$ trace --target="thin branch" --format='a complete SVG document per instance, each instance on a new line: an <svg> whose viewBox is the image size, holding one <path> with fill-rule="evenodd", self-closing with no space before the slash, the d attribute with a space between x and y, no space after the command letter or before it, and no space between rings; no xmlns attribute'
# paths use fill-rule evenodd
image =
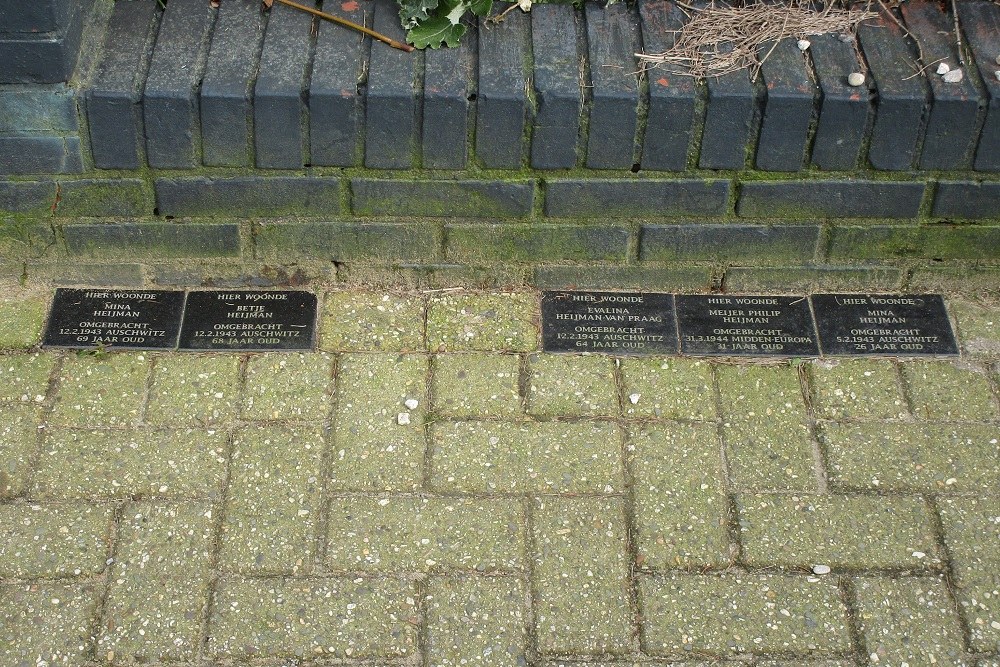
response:
<svg viewBox="0 0 1000 667"><path fill-rule="evenodd" d="M414 47L410 45L400 42L368 28L343 18L317 10L290 0L276 0L280 3L323 19L355 30L371 37L392 47L403 51L410 52L414 51ZM263 0L266 6L270 7L275 0Z"/></svg>

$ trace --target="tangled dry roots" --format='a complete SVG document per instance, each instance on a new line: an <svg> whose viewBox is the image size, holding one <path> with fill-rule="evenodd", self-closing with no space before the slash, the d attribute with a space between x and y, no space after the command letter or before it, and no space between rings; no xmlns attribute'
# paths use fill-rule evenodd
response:
<svg viewBox="0 0 1000 667"><path fill-rule="evenodd" d="M821 10L805 2L767 3L758 1L737 6L712 5L701 9L678 3L691 17L680 30L674 31L675 41L668 51L656 54L636 54L643 68L662 68L672 73L700 78L719 76L748 68L755 79L767 55L769 46L784 38L798 38L829 33L853 33L861 22L879 16L866 6L839 8L828 2Z"/></svg>

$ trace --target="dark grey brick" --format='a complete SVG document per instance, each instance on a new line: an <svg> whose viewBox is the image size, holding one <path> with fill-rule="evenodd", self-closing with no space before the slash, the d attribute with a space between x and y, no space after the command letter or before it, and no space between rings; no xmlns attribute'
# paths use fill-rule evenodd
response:
<svg viewBox="0 0 1000 667"><path fill-rule="evenodd" d="M813 112L816 87L809 75L805 56L798 48L794 39L788 38L776 43L770 42L761 47L761 57L766 58L761 70L766 96L755 162L757 168L769 171L797 171L803 168L810 124Z"/></svg>
<svg viewBox="0 0 1000 667"><path fill-rule="evenodd" d="M0 33L0 62L3 66L0 70L0 84L15 83L57 83L69 80L76 64L80 46L84 17L90 10L94 0L78 0L70 5L68 15L56 25L52 31L37 33Z"/></svg>
<svg viewBox="0 0 1000 667"><path fill-rule="evenodd" d="M310 15L287 6L276 3L270 10L254 94L254 131L256 154L256 165L261 168L300 168L305 164L304 155L306 137L303 132L306 110L305 98L310 46L310 32L313 20Z"/></svg>
<svg viewBox="0 0 1000 667"><path fill-rule="evenodd" d="M121 179L85 179L59 182L59 201L54 213L61 216L86 217L93 216L136 217L153 215L154 201L152 189L146 182L139 179Z"/></svg>
<svg viewBox="0 0 1000 667"><path fill-rule="evenodd" d="M141 98L158 18L157 2L138 2L116 2L110 19L102 52L103 56L94 81L86 92L86 105L93 159L97 168L136 169L143 165L144 139Z"/></svg>
<svg viewBox="0 0 1000 667"><path fill-rule="evenodd" d="M533 263L543 261L612 261L623 262L626 258L630 233L626 228L599 225L518 224L464 224L446 225L446 260L473 264L484 262L512 262Z"/></svg>
<svg viewBox="0 0 1000 667"><path fill-rule="evenodd" d="M309 177L258 177L249 176L225 178L158 178L155 185L159 214L178 217L214 216L218 217L297 215L335 215L340 213L340 180L335 178Z"/></svg>
<svg viewBox="0 0 1000 667"><path fill-rule="evenodd" d="M143 99L143 106L148 164L155 168L190 168L199 164L197 140L199 133L199 110L198 89L203 73L203 55L208 46L208 39L215 13L209 5L201 0L171 0L164 13L149 69Z"/></svg>
<svg viewBox="0 0 1000 667"><path fill-rule="evenodd" d="M56 187L54 181L8 181L0 180L0 213L40 212L50 208L55 201Z"/></svg>
<svg viewBox="0 0 1000 667"><path fill-rule="evenodd" d="M566 265L556 266L543 266L536 267L534 284L541 289L626 289L648 291L679 292L702 291L708 289L711 284L712 271L710 267L690 266L665 266Z"/></svg>
<svg viewBox="0 0 1000 667"><path fill-rule="evenodd" d="M927 85L923 78L910 76L920 69L899 26L889 18L883 16L878 19L866 22L858 31L859 39L877 91L876 115L871 133L868 158L872 166L881 170L906 170L913 166L923 124L922 120L928 97Z"/></svg>
<svg viewBox="0 0 1000 667"><path fill-rule="evenodd" d="M984 100L980 100L970 72L966 70L962 82L947 83L933 72L935 65L927 73L932 98L919 165L921 169L957 169L970 167L977 136L977 120L979 109ZM939 3L931 0L911 0L899 6L909 30L919 41L925 63L944 62L954 69L962 68L955 49L952 19L942 11Z"/></svg>
<svg viewBox="0 0 1000 667"><path fill-rule="evenodd" d="M966 39L976 65L980 73L987 101L986 114L975 154L974 165L976 170L987 171L1000 171L1000 80L993 74L998 68L995 59L1000 52L1000 6L986 0L968 0L957 3L959 15Z"/></svg>
<svg viewBox="0 0 1000 667"><path fill-rule="evenodd" d="M434 226L426 223L408 224L341 222L292 222L262 224L256 237L257 256L262 259L274 261L287 261L288 256L323 259L329 261L346 261L368 259L375 259L382 263L401 260L418 261L438 258L440 245L439 233Z"/></svg>
<svg viewBox="0 0 1000 667"><path fill-rule="evenodd" d="M694 125L701 120L696 117L697 108L704 103L705 87L691 77L679 76L654 70L648 73L649 90L648 111L642 149L641 164L643 169L680 171L686 168ZM639 5L644 51L648 53L659 53L667 51L674 44L675 38L673 31L680 29L684 21L684 11L671 0L640 0Z"/></svg>
<svg viewBox="0 0 1000 667"><path fill-rule="evenodd" d="M469 89L472 84L472 66L476 34L467 32L458 47L425 50L425 61L422 134L422 163L425 168L450 169L460 169L466 167L469 138Z"/></svg>
<svg viewBox="0 0 1000 667"><path fill-rule="evenodd" d="M758 116L758 100L746 73L741 71L717 77L710 77L707 81L708 94L706 114L699 156L699 166L708 169L742 169L745 165L748 144Z"/></svg>
<svg viewBox="0 0 1000 667"><path fill-rule="evenodd" d="M81 148L79 137L73 136L31 135L33 136L0 136L0 174L61 174L78 173L83 171Z"/></svg>
<svg viewBox="0 0 1000 667"><path fill-rule="evenodd" d="M576 166L580 151L583 96L580 79L580 58L576 26L579 14L569 5L541 4L531 10L531 26L534 75L532 79L537 109L535 113L531 142L531 163L534 168L545 169L569 168Z"/></svg>
<svg viewBox="0 0 1000 667"><path fill-rule="evenodd" d="M771 218L820 217L841 218L879 217L886 218L911 218L917 215L925 185L919 182L897 182L839 180L835 181L792 181L744 183L741 187L737 211L740 216Z"/></svg>
<svg viewBox="0 0 1000 667"><path fill-rule="evenodd" d="M362 179L353 179L351 183L353 194L353 212L357 215L451 217L457 216L480 217L525 217L531 212L534 192L533 184L529 181L409 181Z"/></svg>
<svg viewBox="0 0 1000 667"><path fill-rule="evenodd" d="M613 217L618 218L680 216L712 216L726 214L731 183L727 180L596 180L550 180L545 183L545 214L554 217Z"/></svg>
<svg viewBox="0 0 1000 667"><path fill-rule="evenodd" d="M829 256L832 260L851 259L884 261L888 258L912 258L946 260L982 260L995 261L1000 259L1000 227L936 224L935 225L898 227L877 225L861 227L836 227L832 229Z"/></svg>
<svg viewBox="0 0 1000 667"><path fill-rule="evenodd" d="M200 95L200 116L202 139L203 164L211 166L252 166L252 133L253 123L252 90L258 64L257 60L263 31L260 3L241 0L221 3L213 34Z"/></svg>
<svg viewBox="0 0 1000 667"><path fill-rule="evenodd" d="M727 224L692 224L688 225L647 225L642 228L640 244L640 259L647 261L704 260L768 262L766 261L809 261L815 256L820 229L818 225L771 226Z"/></svg>
<svg viewBox="0 0 1000 667"><path fill-rule="evenodd" d="M40 33L56 31L69 22L75 0L32 0L28 3L23 0L0 0L0 34L9 33Z"/></svg>
<svg viewBox="0 0 1000 667"><path fill-rule="evenodd" d="M895 290L899 287L903 271L893 267L871 266L832 266L820 265L763 267L750 265L727 268L723 282L727 290L736 293L768 292L773 291L784 293L809 293L819 291L846 291L855 292Z"/></svg>
<svg viewBox="0 0 1000 667"><path fill-rule="evenodd" d="M811 45L809 51L822 93L820 99L819 115L813 142L811 161L818 168L828 170L850 170L857 167L866 131L872 111L871 94L867 86L852 87L847 84L848 73L866 71L859 61L854 44L841 41L837 35L825 34L810 37Z"/></svg>
<svg viewBox="0 0 1000 667"><path fill-rule="evenodd" d="M84 264L77 262L70 263L62 261L57 263L28 262L25 271L28 280L50 282L58 286L111 286L115 287L134 286L143 286L145 281L143 266L135 263L126 264L119 262L113 262L102 264Z"/></svg>
<svg viewBox="0 0 1000 667"><path fill-rule="evenodd" d="M419 125L418 120L420 91L416 80L418 59L413 54L380 46L371 50L366 106L365 166L372 168L403 169L412 167L419 140ZM394 0L374 0L374 29L393 39L404 41L405 35L399 23L398 6Z"/></svg>
<svg viewBox="0 0 1000 667"><path fill-rule="evenodd" d="M336 166L353 166L360 163L365 97L363 88L360 84L368 65L370 41L359 39L354 32L326 21L320 21L309 92L311 159L313 165ZM346 2L326 9L357 23L364 23L367 5Z"/></svg>
<svg viewBox="0 0 1000 667"><path fill-rule="evenodd" d="M531 113L527 93L528 72L525 65L529 47L530 16L518 11L510 13L500 24L492 24L484 19L479 22L478 94L476 112L476 158L486 168L503 168L512 169L521 167L526 151L525 130ZM494 16L504 9L496 4L493 9Z"/></svg>
<svg viewBox="0 0 1000 667"><path fill-rule="evenodd" d="M0 87L0 133L38 132L55 133L76 133L80 130L77 114L75 91L62 82L58 84Z"/></svg>
<svg viewBox="0 0 1000 667"><path fill-rule="evenodd" d="M140 223L128 223L68 224L63 227L63 234L69 256L97 258L110 257L135 259L142 258L228 257L240 255L239 225L231 223L199 223L144 222Z"/></svg>
<svg viewBox="0 0 1000 667"><path fill-rule="evenodd" d="M588 133L587 167L595 169L630 169L634 162L639 101L637 66L635 56L639 31L637 17L625 2L604 7L590 3L585 5L588 41L592 100Z"/></svg>
<svg viewBox="0 0 1000 667"><path fill-rule="evenodd" d="M942 182L938 184L933 205L932 213L934 217L969 219L1000 219L1000 183L994 182L987 182L959 181L957 182Z"/></svg>

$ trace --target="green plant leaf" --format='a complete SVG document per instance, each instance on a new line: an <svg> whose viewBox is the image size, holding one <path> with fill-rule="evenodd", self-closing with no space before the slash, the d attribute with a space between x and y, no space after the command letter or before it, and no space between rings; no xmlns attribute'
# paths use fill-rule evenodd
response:
<svg viewBox="0 0 1000 667"><path fill-rule="evenodd" d="M397 0L400 7L399 15L402 24L405 29L409 29L430 18L440 4L440 0Z"/></svg>
<svg viewBox="0 0 1000 667"><path fill-rule="evenodd" d="M420 23L407 32L407 41L418 48L431 48L436 49L445 44L450 47L458 46L460 39L466 32L466 26L460 23L452 23L447 15L442 17L436 16Z"/></svg>
<svg viewBox="0 0 1000 667"><path fill-rule="evenodd" d="M477 16L483 17L488 15L492 8L492 0L470 0L470 11Z"/></svg>

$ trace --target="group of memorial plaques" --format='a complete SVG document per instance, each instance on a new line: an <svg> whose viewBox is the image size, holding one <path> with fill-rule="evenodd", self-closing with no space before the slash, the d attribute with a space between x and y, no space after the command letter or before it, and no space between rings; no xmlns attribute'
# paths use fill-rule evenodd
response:
<svg viewBox="0 0 1000 667"><path fill-rule="evenodd" d="M713 295L566 291L542 293L543 348L553 352L600 352L618 354L753 356L885 355L898 356L925 355L958 355L958 348L941 295L819 294L809 296Z"/></svg>
<svg viewBox="0 0 1000 667"><path fill-rule="evenodd" d="M236 290L176 291L129 289L56 289L43 344L52 347L88 348L177 349L188 351L231 350L309 350L314 344L317 301L315 294L304 291L242 291Z"/></svg>

